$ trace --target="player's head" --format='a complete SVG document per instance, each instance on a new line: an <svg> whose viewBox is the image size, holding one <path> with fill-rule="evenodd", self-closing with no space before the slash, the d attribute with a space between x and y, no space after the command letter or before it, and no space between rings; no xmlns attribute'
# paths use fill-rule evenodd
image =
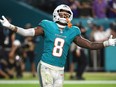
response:
<svg viewBox="0 0 116 87"><path fill-rule="evenodd" d="M59 22L65 24L67 24L67 20L66 19L67 17L70 22L73 18L73 14L69 6L62 4L58 6L57 6L54 11L53 14L53 21L55 22Z"/></svg>

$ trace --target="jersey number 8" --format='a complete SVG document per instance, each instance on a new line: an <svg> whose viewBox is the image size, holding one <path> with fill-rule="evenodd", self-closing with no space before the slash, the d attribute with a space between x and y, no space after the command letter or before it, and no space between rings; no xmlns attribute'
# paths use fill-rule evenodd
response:
<svg viewBox="0 0 116 87"><path fill-rule="evenodd" d="M62 56L64 43L65 42L64 39L58 38L56 38L54 43L53 54L54 56L61 57Z"/></svg>

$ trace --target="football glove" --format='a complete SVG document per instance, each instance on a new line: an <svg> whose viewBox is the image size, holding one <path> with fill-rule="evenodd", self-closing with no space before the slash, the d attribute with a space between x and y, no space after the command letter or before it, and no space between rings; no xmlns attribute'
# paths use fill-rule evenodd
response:
<svg viewBox="0 0 116 87"><path fill-rule="evenodd" d="M10 28L8 29L14 30L15 28L15 26L9 23L9 21L3 16L2 15L2 19L0 19L1 24L5 27Z"/></svg>
<svg viewBox="0 0 116 87"><path fill-rule="evenodd" d="M107 40L103 42L103 44L105 47L108 46L115 46L116 44L116 37L115 39L111 38L114 36L112 35L109 36L111 37Z"/></svg>

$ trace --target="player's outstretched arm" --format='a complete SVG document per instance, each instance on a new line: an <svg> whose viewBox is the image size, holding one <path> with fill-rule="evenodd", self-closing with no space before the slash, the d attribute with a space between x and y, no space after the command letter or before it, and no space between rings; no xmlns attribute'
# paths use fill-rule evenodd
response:
<svg viewBox="0 0 116 87"><path fill-rule="evenodd" d="M33 28L26 29L13 25L10 23L9 22L3 15L1 20L0 18L0 21L3 26L9 28L7 29L11 29L11 30L16 32L23 36L28 36L41 35L43 34L43 31L41 27L35 28L37 29Z"/></svg>
<svg viewBox="0 0 116 87"><path fill-rule="evenodd" d="M109 46L115 46L116 44L116 38L114 39L112 38L112 34L109 39L103 42L92 42L86 39L81 36L76 36L76 38L74 40L75 44L77 44L78 46L82 46L81 47L90 49L95 50L103 48Z"/></svg>

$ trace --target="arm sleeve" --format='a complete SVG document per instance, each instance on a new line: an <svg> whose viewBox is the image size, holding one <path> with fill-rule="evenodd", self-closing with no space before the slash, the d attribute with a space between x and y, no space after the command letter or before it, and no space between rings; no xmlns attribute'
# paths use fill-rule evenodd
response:
<svg viewBox="0 0 116 87"><path fill-rule="evenodd" d="M17 33L23 36L34 36L35 35L35 31L34 28L25 29L18 27L17 28Z"/></svg>

